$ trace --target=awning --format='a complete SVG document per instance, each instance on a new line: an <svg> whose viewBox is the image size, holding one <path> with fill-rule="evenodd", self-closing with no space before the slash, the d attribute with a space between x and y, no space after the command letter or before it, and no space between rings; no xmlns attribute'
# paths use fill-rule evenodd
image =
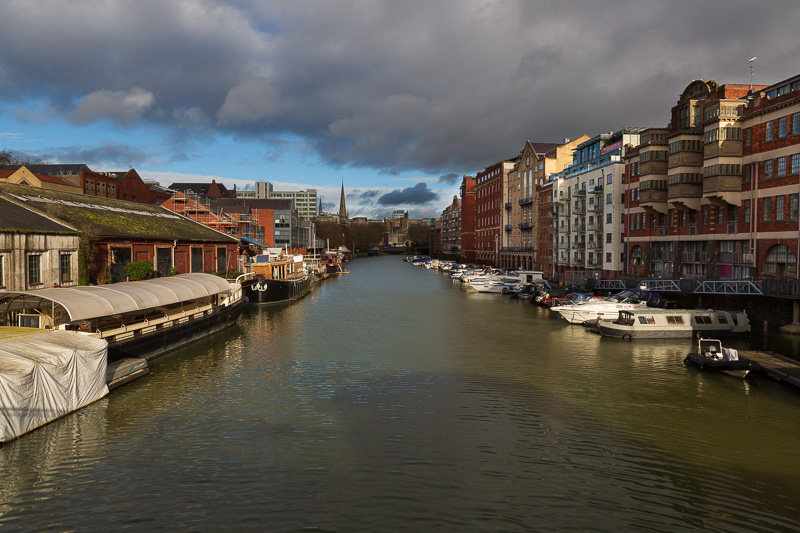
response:
<svg viewBox="0 0 800 533"><path fill-rule="evenodd" d="M229 292L231 287L226 280L214 275L199 273L193 273L142 281L124 282L107 285L44 289L32 291L0 291L0 312L20 311L33 308L48 308L55 304L62 306L68 314L71 321L84 320L128 313L164 306Z"/></svg>
<svg viewBox="0 0 800 533"><path fill-rule="evenodd" d="M250 244L264 248L268 248L269 246L249 238L244 237L240 237L240 240L246 243Z"/></svg>

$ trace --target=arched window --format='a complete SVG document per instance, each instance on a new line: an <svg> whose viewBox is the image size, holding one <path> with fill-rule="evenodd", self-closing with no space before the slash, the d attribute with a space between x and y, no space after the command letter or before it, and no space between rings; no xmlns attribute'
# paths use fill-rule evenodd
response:
<svg viewBox="0 0 800 533"><path fill-rule="evenodd" d="M641 247L637 245L632 248L631 253L631 266L637 267L642 265L643 259L643 251Z"/></svg>
<svg viewBox="0 0 800 533"><path fill-rule="evenodd" d="M797 271L797 264L795 256L787 246L782 245L776 245L769 249L764 263L763 274L773 276L778 278L786 276L795 276Z"/></svg>

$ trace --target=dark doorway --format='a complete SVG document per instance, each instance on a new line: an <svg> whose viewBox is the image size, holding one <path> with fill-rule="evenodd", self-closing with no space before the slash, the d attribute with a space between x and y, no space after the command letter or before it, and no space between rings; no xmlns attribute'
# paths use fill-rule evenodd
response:
<svg viewBox="0 0 800 533"><path fill-rule="evenodd" d="M112 283L123 281L127 280L127 274L124 266L131 262L132 253L130 247L111 247L111 279Z"/></svg>
<svg viewBox="0 0 800 533"><path fill-rule="evenodd" d="M217 262L216 273L223 273L227 271L226 248L224 247L217 247Z"/></svg>
<svg viewBox="0 0 800 533"><path fill-rule="evenodd" d="M191 272L203 272L203 248L191 248Z"/></svg>
<svg viewBox="0 0 800 533"><path fill-rule="evenodd" d="M169 276L172 265L171 258L171 248L157 248L156 253L156 262L157 264L156 269L160 277L164 277Z"/></svg>

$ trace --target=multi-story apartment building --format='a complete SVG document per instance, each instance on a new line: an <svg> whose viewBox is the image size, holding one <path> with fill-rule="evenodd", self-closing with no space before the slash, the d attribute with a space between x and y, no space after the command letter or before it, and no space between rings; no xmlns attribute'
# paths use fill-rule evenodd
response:
<svg viewBox="0 0 800 533"><path fill-rule="evenodd" d="M460 260L461 256L461 209L462 201L455 195L453 201L443 212L438 224L441 230L440 241L440 255L444 258L455 260Z"/></svg>
<svg viewBox="0 0 800 533"><path fill-rule="evenodd" d="M545 233L551 225L547 215L551 214L552 208L543 209L541 204L537 201L538 189L549 181L549 176L564 169L572 160L574 147L590 138L586 135L572 141L566 138L562 144L552 143L533 143L527 141L513 170L509 172L508 183L507 201L504 205L504 238L500 264L505 267L531 269L541 261L538 255L541 248L537 243L543 215L546 226Z"/></svg>
<svg viewBox="0 0 800 533"><path fill-rule="evenodd" d="M626 168L630 179L626 196L628 258L624 267L629 275L674 278L741 279L756 277L797 277L796 254L798 247L798 173L800 169L800 133L800 95L797 91L799 76L770 87L742 85L718 85L712 81L694 81L685 89L672 112L672 120L668 131L667 184L663 185L663 170L645 167L645 146L655 147L654 142L642 142L638 151L632 150ZM658 142L659 151L663 151L664 142ZM792 156L797 164L792 169Z"/></svg>
<svg viewBox="0 0 800 533"><path fill-rule="evenodd" d="M273 190L273 183L266 181L257 181L254 186L254 190L240 190L236 192L238 198L265 199L292 199L297 213L300 218L308 220L315 218L318 214L318 196L317 189L311 189L296 191L277 191Z"/></svg>
<svg viewBox="0 0 800 533"><path fill-rule="evenodd" d="M471 176L464 175L460 189L461 209L461 261L465 263L473 263L476 259L476 233L476 178Z"/></svg>
<svg viewBox="0 0 800 533"><path fill-rule="evenodd" d="M475 232L476 252L476 262L488 265L499 265L500 252L503 236L504 205L507 201L508 191L508 173L514 168L519 156L506 160L497 162L488 166L476 175L475 198L476 222Z"/></svg>
<svg viewBox="0 0 800 533"><path fill-rule="evenodd" d="M598 135L579 144L574 151L572 163L560 173L551 176L555 220L555 231L553 249L557 251L553 258L556 275L576 279L617 277L624 259L622 226L620 217L623 165L622 158L628 145L639 145L639 136L643 128L625 128L616 132Z"/></svg>
<svg viewBox="0 0 800 533"><path fill-rule="evenodd" d="M743 122L744 132L742 165L744 169L739 220L738 243L720 250L720 276L727 274L725 256L731 256L733 266L740 258L743 264L750 266L750 273L760 278L789 279L800 279L796 261L800 252L800 229L798 218L800 195L800 74L755 92L744 109Z"/></svg>
<svg viewBox="0 0 800 533"><path fill-rule="evenodd" d="M538 208L538 216L535 220L536 224L534 228L535 246L535 258L534 269L545 273L546 277L551 279L555 277L555 263L553 259L555 255L554 244L554 236L556 232L554 222L555 217L552 191L554 182L548 180L535 188L535 201Z"/></svg>

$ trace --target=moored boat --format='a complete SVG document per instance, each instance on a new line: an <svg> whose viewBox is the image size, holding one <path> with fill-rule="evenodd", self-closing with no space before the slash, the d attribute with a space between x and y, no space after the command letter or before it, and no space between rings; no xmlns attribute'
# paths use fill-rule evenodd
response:
<svg viewBox="0 0 800 533"><path fill-rule="evenodd" d="M258 303L273 303L297 299L306 294L311 287L311 277L304 264L303 255L285 255L281 250L273 253L256 256L256 260L249 265L255 281L247 284L247 295L251 302Z"/></svg>
<svg viewBox="0 0 800 533"><path fill-rule="evenodd" d="M647 309L638 309L620 310L618 318L614 320L599 319L597 325L601 335L606 336L624 338L689 338L702 335L727 336L747 336L750 332L750 324L745 311L734 311L703 309Z"/></svg>
<svg viewBox="0 0 800 533"><path fill-rule="evenodd" d="M558 312L562 318L573 324L581 324L594 323L600 319L609 320L616 320L621 310L626 310L646 308L664 308L664 303L659 293L637 289L628 289L604 299L596 299L572 305L563 305L551 307L552 311Z"/></svg>
<svg viewBox="0 0 800 533"><path fill-rule="evenodd" d="M737 349L723 347L721 341L714 339L702 339L698 339L697 351L688 353L683 364L694 364L702 370L721 372L739 378L744 378L751 372L760 371L761 367L759 363L743 357L739 357Z"/></svg>
<svg viewBox="0 0 800 533"><path fill-rule="evenodd" d="M33 291L0 291L0 313L6 313L10 323L45 329L74 331L108 341L108 361L130 358L153 359L164 352L215 332L232 324L237 320L248 300L239 282L231 282L211 274L191 273L140 281L124 282L107 285L44 289Z"/></svg>

